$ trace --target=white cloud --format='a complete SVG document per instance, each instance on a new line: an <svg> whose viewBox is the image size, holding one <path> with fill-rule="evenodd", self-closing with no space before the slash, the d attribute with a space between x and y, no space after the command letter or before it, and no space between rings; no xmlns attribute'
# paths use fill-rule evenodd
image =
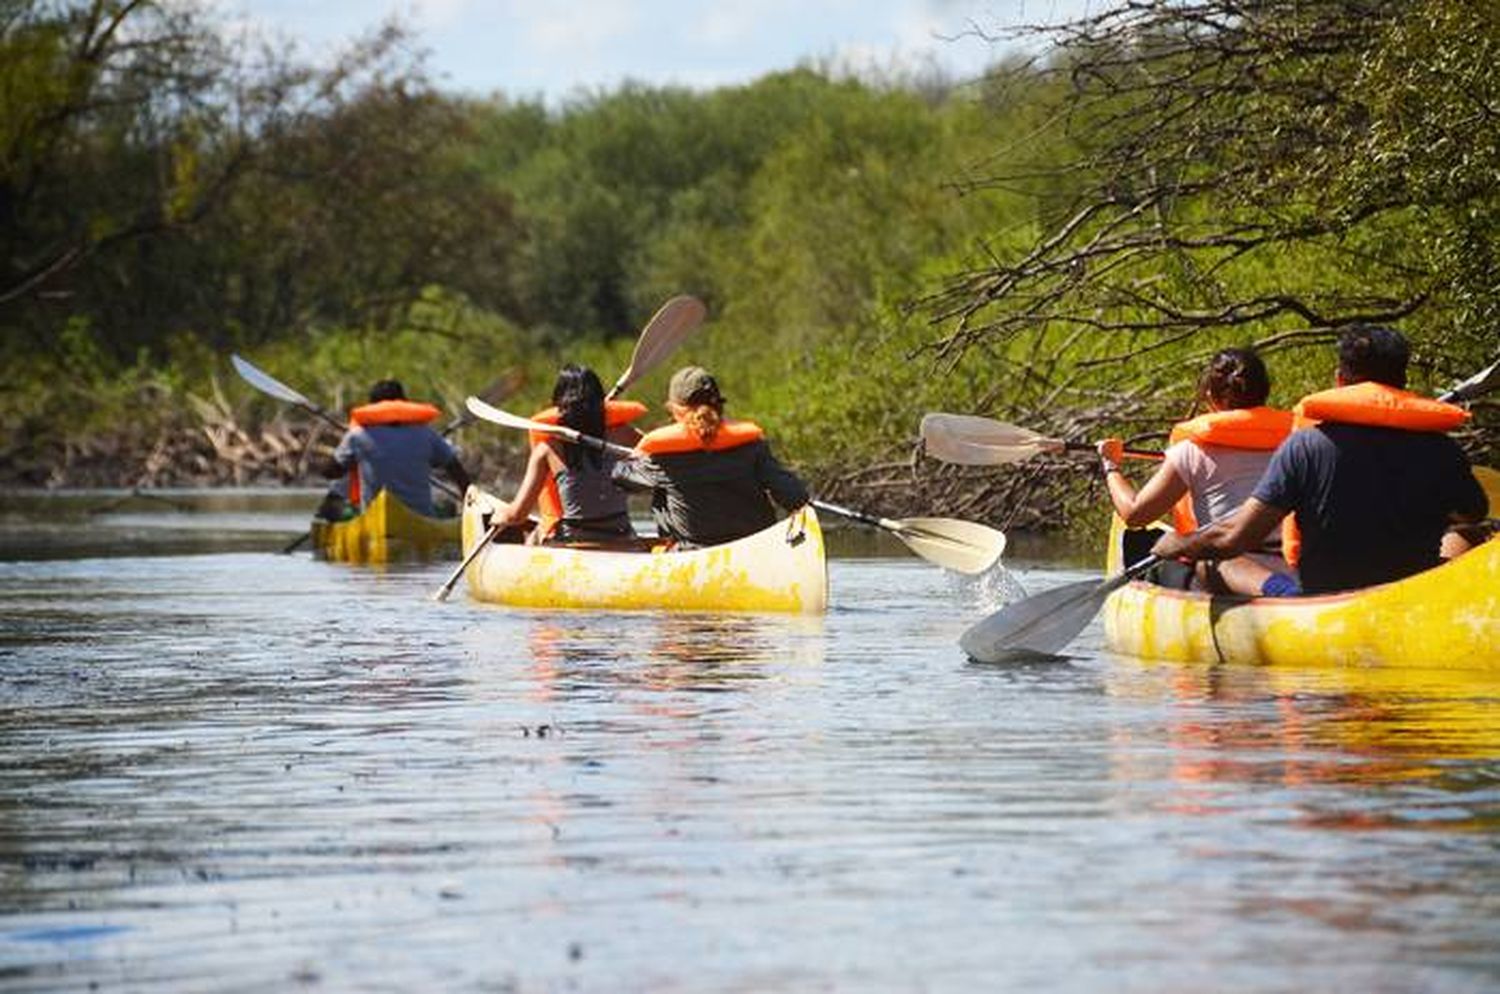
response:
<svg viewBox="0 0 1500 994"><path fill-rule="evenodd" d="M848 65L883 68L916 64L939 65L960 76L975 72L1000 52L979 38L961 37L973 21L990 29L1103 6L1110 0L714 0L708 4L691 0L207 0L226 15L244 14L251 23L297 40L304 51L323 52L363 34L394 13L417 32L416 46L431 51L429 67L445 85L459 90L562 97L583 87L613 86L627 77L650 82L708 86L742 82L813 59L836 58Z"/></svg>
<svg viewBox="0 0 1500 994"><path fill-rule="evenodd" d="M539 10L536 4L518 0L505 4L507 17L515 20L520 33L531 44L553 54L564 57L599 51L628 38L640 19L642 4L623 3L612 0L574 0Z"/></svg>
<svg viewBox="0 0 1500 994"><path fill-rule="evenodd" d="M424 28L445 28L459 23L469 17L482 16L482 8L486 5L480 0L404 0L404 2L392 3L390 7L397 12L409 14L412 23Z"/></svg>

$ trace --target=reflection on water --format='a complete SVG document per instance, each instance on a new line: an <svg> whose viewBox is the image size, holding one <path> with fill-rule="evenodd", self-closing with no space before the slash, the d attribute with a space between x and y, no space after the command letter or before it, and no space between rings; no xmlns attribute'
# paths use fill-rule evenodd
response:
<svg viewBox="0 0 1500 994"><path fill-rule="evenodd" d="M1500 685L1487 675L1460 671L1364 671L1356 673L1268 670L1240 667L1186 667L1145 664L1116 675L1109 687L1111 694L1168 703L1163 733L1170 746L1155 773L1178 787L1171 802L1190 812L1201 798L1219 798L1223 783L1292 788L1325 786L1377 788L1380 804L1372 807L1365 793L1307 791L1299 800L1299 819L1322 826L1356 828L1387 825L1495 826L1500 808ZM1121 756L1136 764L1142 757L1126 752ZM1139 776L1142 770L1130 769L1126 778Z"/></svg>
<svg viewBox="0 0 1500 994"><path fill-rule="evenodd" d="M0 561L0 977L14 989L284 990L946 990L1483 991L1499 983L1500 690L1463 674L1353 674L1166 666L1110 656L1093 628L1070 661L1005 667L966 664L954 644L961 630L1021 584L1031 592L1084 575L1036 567L977 581L951 578L899 553L832 562L832 608L825 618L514 611L466 601L429 602L449 564L358 570L294 556L222 549L212 554Z"/></svg>
<svg viewBox="0 0 1500 994"><path fill-rule="evenodd" d="M225 551L276 551L306 529L321 490L166 490L44 491L0 491L0 561L17 560L148 555L184 555Z"/></svg>

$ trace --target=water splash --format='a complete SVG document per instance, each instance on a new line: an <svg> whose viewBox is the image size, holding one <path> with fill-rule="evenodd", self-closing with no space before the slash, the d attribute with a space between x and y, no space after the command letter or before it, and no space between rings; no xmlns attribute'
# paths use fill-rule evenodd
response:
<svg viewBox="0 0 1500 994"><path fill-rule="evenodd" d="M981 574L970 576L949 572L951 588L978 612L988 613L1027 596L1027 592L1017 576L1006 569L1002 562Z"/></svg>

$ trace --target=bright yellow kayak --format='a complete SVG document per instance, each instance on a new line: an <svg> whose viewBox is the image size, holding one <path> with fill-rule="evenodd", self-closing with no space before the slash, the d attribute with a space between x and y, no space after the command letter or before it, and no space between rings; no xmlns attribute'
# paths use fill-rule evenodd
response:
<svg viewBox="0 0 1500 994"><path fill-rule="evenodd" d="M762 531L728 544L683 551L625 551L493 543L479 553L464 574L471 596L481 601L531 608L651 609L680 611L821 613L826 610L828 586L823 534L815 512L808 506ZM487 530L485 512L494 499L471 487L464 501L463 544L466 556Z"/></svg>
<svg viewBox="0 0 1500 994"><path fill-rule="evenodd" d="M1396 582L1334 595L1293 598L1257 598L1217 597L1134 582L1112 594L1103 607L1107 643L1116 651L1146 658L1185 662L1373 668L1390 667L1500 671L1500 539L1495 539L1443 565ZM1121 523L1117 517L1111 532L1108 572L1119 572Z"/></svg>
<svg viewBox="0 0 1500 994"><path fill-rule="evenodd" d="M411 509L387 491L381 490L360 515L346 521L332 522L316 519L311 528L311 540L315 554L327 560L360 564L381 564L391 562L449 557L456 552L460 538L459 517L437 518L425 516Z"/></svg>

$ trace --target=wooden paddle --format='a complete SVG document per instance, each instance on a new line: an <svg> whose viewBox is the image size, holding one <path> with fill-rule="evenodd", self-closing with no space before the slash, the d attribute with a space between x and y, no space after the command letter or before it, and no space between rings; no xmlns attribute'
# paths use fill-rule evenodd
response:
<svg viewBox="0 0 1500 994"><path fill-rule="evenodd" d="M499 403L513 394L523 386L526 378L524 372L516 367L505 372L476 395L493 405ZM446 437L478 420L466 407L458 416L450 420L441 430L439 434Z"/></svg>
<svg viewBox="0 0 1500 994"><path fill-rule="evenodd" d="M554 435L572 443L623 456L629 456L635 451L631 448L581 433L574 429L560 424L550 424L515 415L495 407L476 397L468 397L465 402L467 409L480 419L511 428Z"/></svg>
<svg viewBox="0 0 1500 994"><path fill-rule="evenodd" d="M1438 400L1450 403L1458 403L1473 399L1500 386L1500 360L1485 369L1452 387L1438 396Z"/></svg>
<svg viewBox="0 0 1500 994"><path fill-rule="evenodd" d="M441 602L446 599L460 578L482 550L499 534L505 529L503 523L496 521L487 531L464 558L454 571L449 575L442 585L430 598L434 601Z"/></svg>
<svg viewBox="0 0 1500 994"><path fill-rule="evenodd" d="M347 426L343 421L289 386L276 379L237 354L231 354L231 363L236 372L252 387L270 396L303 408L341 431L347 430Z"/></svg>
<svg viewBox="0 0 1500 994"><path fill-rule="evenodd" d="M811 504L818 509L888 531L901 541L916 555L944 568L971 575L982 573L992 567L1004 552L1006 541L1004 533L979 523L956 519L927 517L887 519L814 499Z"/></svg>
<svg viewBox="0 0 1500 994"><path fill-rule="evenodd" d="M1004 534L981 524L954 519L936 518L890 519L871 515L815 500L810 503L818 509L888 530L919 556L946 568L970 574L980 573L994 565L1006 547ZM585 445L621 456L631 456L633 450L576 431L568 427L541 423L500 410L471 397L466 404L478 417L511 428L549 433L572 443Z"/></svg>
<svg viewBox="0 0 1500 994"><path fill-rule="evenodd" d="M920 434L927 454L943 461L961 465L1000 465L1022 461L1044 452L1095 451L1095 444L1048 437L1026 428L979 416L930 412L921 419ZM1451 403L1458 403L1475 398L1500 386L1500 361L1453 386L1436 399ZM1161 459L1161 453L1126 449L1126 458L1145 459Z"/></svg>
<svg viewBox="0 0 1500 994"><path fill-rule="evenodd" d="M1161 561L1160 557L1150 555L1127 568L1118 575L1101 581L1082 581L1049 590L1005 606L969 628L960 638L960 645L971 658L983 662L997 662L1029 655L1055 655L1068 645L1089 624L1111 593L1147 572ZM1449 402L1472 399L1500 385L1497 363L1451 388L1438 398Z"/></svg>
<svg viewBox="0 0 1500 994"><path fill-rule="evenodd" d="M990 466L1019 462L1045 452L1096 451L1092 443L1051 438L1026 428L979 416L929 412L921 419L920 434L926 453L934 458L959 465ZM1162 453L1127 449L1124 454L1127 458L1160 460Z"/></svg>
<svg viewBox="0 0 1500 994"><path fill-rule="evenodd" d="M1111 593L1143 575L1162 560L1151 554L1115 576L1102 581L1084 580L1048 590L1002 607L965 631L960 639L960 646L973 660L990 663L1008 661L1026 657L1056 655L1077 637L1095 616Z"/></svg>
<svg viewBox="0 0 1500 994"><path fill-rule="evenodd" d="M647 323L638 339L629 365L609 391L605 399L613 399L621 394L632 384L655 368L693 332L700 326L706 314L706 306L693 296L681 295L672 298L662 305Z"/></svg>

